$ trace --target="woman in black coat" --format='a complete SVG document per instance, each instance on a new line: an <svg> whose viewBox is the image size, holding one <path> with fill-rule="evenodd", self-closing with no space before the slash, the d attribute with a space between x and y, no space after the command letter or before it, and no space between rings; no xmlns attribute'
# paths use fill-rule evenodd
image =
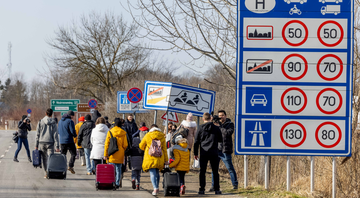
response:
<svg viewBox="0 0 360 198"><path fill-rule="evenodd" d="M31 131L30 120L26 115L23 115L21 121L19 121L18 126L18 145L13 161L18 162L19 162L17 158L22 146L23 143L27 152L29 162L32 162L30 154L29 146L27 137L28 135L28 131Z"/></svg>

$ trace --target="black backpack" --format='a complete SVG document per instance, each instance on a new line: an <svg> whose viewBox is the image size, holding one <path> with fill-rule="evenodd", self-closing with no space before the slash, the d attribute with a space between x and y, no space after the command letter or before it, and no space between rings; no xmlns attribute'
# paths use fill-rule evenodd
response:
<svg viewBox="0 0 360 198"><path fill-rule="evenodd" d="M109 131L110 135L111 136L109 145L108 150L108 154L109 156L114 154L115 153L119 150L118 147L117 142L117 138L112 135L111 131Z"/></svg>

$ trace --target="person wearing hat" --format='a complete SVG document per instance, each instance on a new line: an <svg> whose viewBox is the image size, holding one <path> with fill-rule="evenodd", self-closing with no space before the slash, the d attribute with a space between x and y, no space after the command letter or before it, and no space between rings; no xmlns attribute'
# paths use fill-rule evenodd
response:
<svg viewBox="0 0 360 198"><path fill-rule="evenodd" d="M141 138L140 139L140 142L146 134L147 132L148 134L149 128L147 128L145 122L141 122L140 125L140 127L138 131L132 135L132 138L137 137Z"/></svg>
<svg viewBox="0 0 360 198"><path fill-rule="evenodd" d="M76 144L77 148L77 149L79 152L81 162L81 166L85 166L85 159L84 148L82 148L82 146L77 145L78 140L77 139L79 138L75 137L74 138L74 143ZM76 133L78 136L80 128L83 124L85 120L85 117L83 116L78 119L79 123L78 122L75 126Z"/></svg>
<svg viewBox="0 0 360 198"><path fill-rule="evenodd" d="M68 170L73 174L75 174L74 168L74 164L76 156L76 147L74 141L74 137L76 137L77 136L74 123L73 121L74 113L71 109L67 112L68 113L63 115L58 124L58 130L60 139L61 151L62 154L66 155L68 150L70 150L69 151L71 155L69 162Z"/></svg>
<svg viewBox="0 0 360 198"><path fill-rule="evenodd" d="M197 128L197 124L194 120L193 122L193 115L192 113L188 113L186 120L183 120L178 128L183 127L189 130L188 135L186 138L188 143L188 148L190 151L191 153L191 149L193 145L195 134Z"/></svg>

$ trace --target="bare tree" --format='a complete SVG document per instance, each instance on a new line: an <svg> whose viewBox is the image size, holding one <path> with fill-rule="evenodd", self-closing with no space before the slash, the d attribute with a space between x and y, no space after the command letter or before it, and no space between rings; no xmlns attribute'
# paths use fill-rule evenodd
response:
<svg viewBox="0 0 360 198"><path fill-rule="evenodd" d="M81 17L79 25L75 22L69 27L60 27L56 32L56 37L46 42L55 49L56 53L48 55L46 60L49 66L52 81L55 85L64 89L74 90L76 93L98 99L101 103L117 93L115 92L123 87L122 83L125 79L130 77L148 65L150 50L142 48L144 46L135 40L135 35L138 30L138 26L134 23L128 24L120 17L115 16L111 13L107 13L103 15L93 13L88 16Z"/></svg>
<svg viewBox="0 0 360 198"><path fill-rule="evenodd" d="M194 61L204 58L217 65L221 65L226 72L225 74L230 76L233 84L237 74L234 69L236 62L236 42L237 0L179 0L170 1L158 0L142 0L132 1L128 0L128 8L134 19L145 31L144 36L154 41L158 41L170 44L170 49L176 52L183 51L193 58ZM140 15L135 14L140 12Z"/></svg>

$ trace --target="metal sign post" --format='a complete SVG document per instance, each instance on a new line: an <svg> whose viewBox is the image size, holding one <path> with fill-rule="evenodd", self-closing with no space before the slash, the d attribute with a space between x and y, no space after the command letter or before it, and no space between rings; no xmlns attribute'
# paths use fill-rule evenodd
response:
<svg viewBox="0 0 360 198"><path fill-rule="evenodd" d="M156 124L157 120L157 110L155 110L154 115L154 124Z"/></svg>
<svg viewBox="0 0 360 198"><path fill-rule="evenodd" d="M291 179L290 166L290 156L287 156L287 191L290 191L291 184L291 180L290 182Z"/></svg>

